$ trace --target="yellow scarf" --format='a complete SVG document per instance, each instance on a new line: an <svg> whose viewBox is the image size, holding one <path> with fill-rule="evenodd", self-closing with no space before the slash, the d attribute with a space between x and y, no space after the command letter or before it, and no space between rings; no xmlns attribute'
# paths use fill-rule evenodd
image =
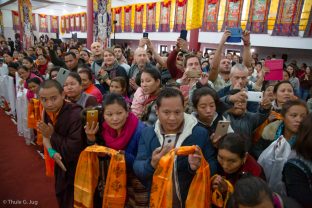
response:
<svg viewBox="0 0 312 208"><path fill-rule="evenodd" d="M86 148L80 155L76 170L75 180L74 185L74 208L93 208L93 198L96 187L98 183L99 171L99 162L97 154L102 153L108 154L111 158L104 192L103 201L103 208L119 208L124 207L125 202L126 198L126 165L124 155L113 149L108 148L103 146L94 145Z"/></svg>
<svg viewBox="0 0 312 208"><path fill-rule="evenodd" d="M173 184L172 179L172 174L175 155L182 156L186 156L194 153L196 146L184 146L174 149L160 159L157 168L154 173L150 199L150 207L157 208L172 207L172 188ZM210 207L211 202L210 197L211 197L210 190L210 172L209 165L204 158L201 152L202 157L200 166L197 170L189 189L188 194L186 201L186 208L203 208Z"/></svg>

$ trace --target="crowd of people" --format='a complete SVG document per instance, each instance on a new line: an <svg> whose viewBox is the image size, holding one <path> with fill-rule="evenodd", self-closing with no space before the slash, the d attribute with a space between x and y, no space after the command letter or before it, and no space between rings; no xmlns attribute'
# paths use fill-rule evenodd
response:
<svg viewBox="0 0 312 208"><path fill-rule="evenodd" d="M1 75L22 80L14 83L27 90L29 128L33 129L35 138L26 140L27 144L36 144L44 156L47 175L55 177L55 189L59 207L230 207L234 208L251 207L312 207L312 68L304 63L299 67L297 62L284 60L283 79L274 81L263 79L270 69L265 66L265 61L272 58L250 53L250 33L245 30L242 37L243 47L242 57L232 53L224 54L223 49L230 34L226 29L215 52L207 53L189 51L187 40L177 38L176 46L171 52L159 54L150 39L142 38L137 49L116 45L105 49L100 42L93 42L89 50L85 45L73 40L67 43L56 43L48 39L24 50L16 49L10 41L1 40ZM260 92L261 100L251 100L249 92Z"/></svg>

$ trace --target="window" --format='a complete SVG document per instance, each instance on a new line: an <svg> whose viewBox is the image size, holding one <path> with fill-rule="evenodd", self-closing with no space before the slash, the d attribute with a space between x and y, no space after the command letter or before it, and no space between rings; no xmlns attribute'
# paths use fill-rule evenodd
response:
<svg viewBox="0 0 312 208"><path fill-rule="evenodd" d="M208 54L216 50L217 49L209 48L205 48L204 51L204 53L208 53Z"/></svg>
<svg viewBox="0 0 312 208"><path fill-rule="evenodd" d="M160 53L167 51L168 47L167 45L160 45Z"/></svg>
<svg viewBox="0 0 312 208"><path fill-rule="evenodd" d="M241 54L240 50L230 49L226 49L226 54L231 53L232 55L237 54L235 55L241 56Z"/></svg>

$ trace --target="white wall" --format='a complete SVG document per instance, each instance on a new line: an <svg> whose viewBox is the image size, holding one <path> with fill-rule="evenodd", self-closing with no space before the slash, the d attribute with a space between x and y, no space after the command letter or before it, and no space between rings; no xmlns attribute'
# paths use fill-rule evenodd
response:
<svg viewBox="0 0 312 208"><path fill-rule="evenodd" d="M12 12L9 10L1 10L3 15L4 32L4 34L6 38L10 37L14 39L14 35L15 33L13 29L13 25Z"/></svg>
<svg viewBox="0 0 312 208"><path fill-rule="evenodd" d="M292 60L292 59L296 59L298 63L298 64L305 63L312 66L312 50L304 49L281 48L269 47L254 46L253 43L253 39L251 39L252 45L251 49L254 49L255 53L259 53L259 59L264 58L267 56L272 56L272 54L275 54L277 58L281 58L281 55L285 53L286 54L288 55L288 62ZM170 50L171 50L173 45L175 45L175 41L171 41L155 40L153 39L153 35L149 34L150 39L151 38L155 48L159 49L160 45L167 45L169 49ZM133 50L138 47L139 42L136 38L130 39L122 39L124 40L117 39L117 34L116 36L116 44L120 44L120 45L126 42ZM243 48L242 45L226 44L224 48L223 49L224 53L227 50L239 50L241 53ZM211 43L201 43L201 45L200 50L204 51L206 47L207 48L217 49L217 44ZM173 34L170 34L176 38L180 35L177 33L172 33ZM132 33L128 33L130 38ZM156 39L160 39L159 37Z"/></svg>
<svg viewBox="0 0 312 208"><path fill-rule="evenodd" d="M276 36L272 36L268 34L251 34L251 42L253 46L263 46L267 47L286 48L312 49L312 38L303 38L302 36L303 32L299 32L301 36L297 37ZM222 32L215 33L211 32L199 32L199 43L207 43L218 44L223 34ZM179 33L173 33L175 32L168 33L157 32L153 33L149 33L149 37L151 40L174 41L179 37ZM142 34L138 33L116 33L116 39L136 40L142 37ZM113 33L112 35L111 37L113 37ZM189 34L188 37L189 39ZM236 44L239 45L241 44Z"/></svg>

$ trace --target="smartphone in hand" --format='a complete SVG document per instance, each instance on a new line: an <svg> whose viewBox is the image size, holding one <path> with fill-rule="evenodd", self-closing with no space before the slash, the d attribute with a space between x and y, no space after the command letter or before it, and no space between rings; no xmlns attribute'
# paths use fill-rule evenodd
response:
<svg viewBox="0 0 312 208"><path fill-rule="evenodd" d="M217 127L215 131L215 138L220 137L221 137L227 134L230 123L230 121L219 121L217 125Z"/></svg>
<svg viewBox="0 0 312 208"><path fill-rule="evenodd" d="M256 102L261 102L263 97L263 93L262 92L248 91L247 93L247 97L248 95L247 101Z"/></svg>
<svg viewBox="0 0 312 208"><path fill-rule="evenodd" d="M92 124L92 123L97 124L98 122L98 110L88 110L86 116L86 120L88 123L90 127Z"/></svg>
<svg viewBox="0 0 312 208"><path fill-rule="evenodd" d="M242 38L242 32L243 32L241 28L240 27L236 27L234 28L227 28L227 31L228 29L231 33L231 36L227 38L227 42L237 43L241 42Z"/></svg>
<svg viewBox="0 0 312 208"><path fill-rule="evenodd" d="M180 34L180 38L186 40L187 40L187 30L181 30Z"/></svg>
<svg viewBox="0 0 312 208"><path fill-rule="evenodd" d="M143 38L148 38L148 33L146 32L143 33Z"/></svg>
<svg viewBox="0 0 312 208"><path fill-rule="evenodd" d="M69 70L62 68L61 67L58 73L57 72L56 81L58 81L63 87L65 82L65 81L68 76L70 72Z"/></svg>
<svg viewBox="0 0 312 208"><path fill-rule="evenodd" d="M174 147L176 142L177 135L175 134L167 134L165 135L164 136L164 140L162 145L162 149L164 146L168 146L168 145L172 147Z"/></svg>
<svg viewBox="0 0 312 208"><path fill-rule="evenodd" d="M201 71L194 70L190 70L186 72L188 73L186 74L188 78L200 78L201 76Z"/></svg>

